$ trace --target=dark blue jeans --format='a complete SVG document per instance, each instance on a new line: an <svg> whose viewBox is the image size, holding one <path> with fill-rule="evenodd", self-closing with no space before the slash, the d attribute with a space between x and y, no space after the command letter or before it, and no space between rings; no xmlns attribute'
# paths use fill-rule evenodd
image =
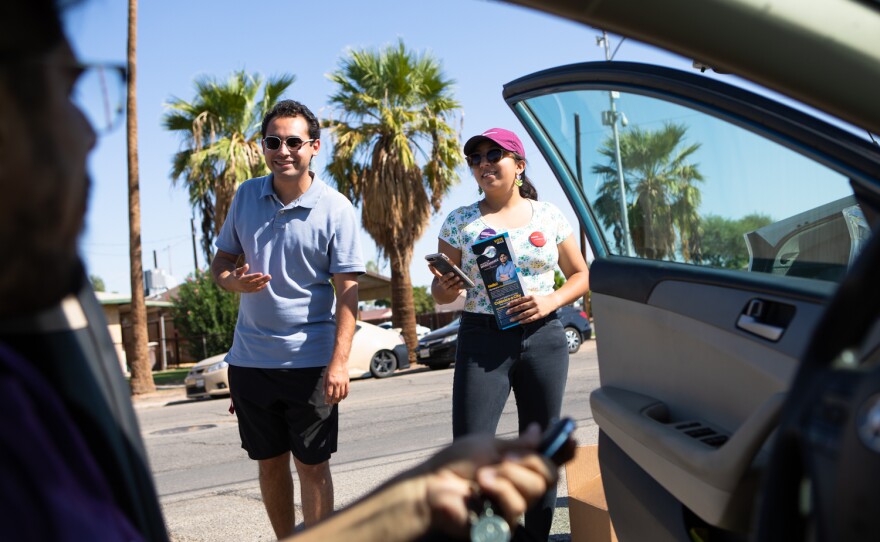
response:
<svg viewBox="0 0 880 542"><path fill-rule="evenodd" d="M453 392L453 437L458 438L469 434L482 433L495 434L502 411L512 388L517 405L519 433L523 433L530 423L537 422L543 429L559 417L567 376L569 357L565 333L557 316L553 314L538 322L499 331L494 316L464 312L462 316L458 337ZM526 529L534 540L548 540L556 499L555 487L524 516Z"/></svg>

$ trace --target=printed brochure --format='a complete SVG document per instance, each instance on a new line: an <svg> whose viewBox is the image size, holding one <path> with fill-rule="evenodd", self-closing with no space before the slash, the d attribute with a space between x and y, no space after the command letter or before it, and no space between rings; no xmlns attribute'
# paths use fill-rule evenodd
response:
<svg viewBox="0 0 880 542"><path fill-rule="evenodd" d="M511 315L506 314L507 306L511 301L527 295L519 277L520 271L516 265L516 258L507 232L477 242L472 245L472 251L477 257L477 264L489 298L492 304L499 329L506 329L520 324L517 322L511 322Z"/></svg>

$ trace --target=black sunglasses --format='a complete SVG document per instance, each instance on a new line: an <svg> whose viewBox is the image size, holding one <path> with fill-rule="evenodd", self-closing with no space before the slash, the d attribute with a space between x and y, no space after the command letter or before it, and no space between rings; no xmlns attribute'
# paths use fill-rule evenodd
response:
<svg viewBox="0 0 880 542"><path fill-rule="evenodd" d="M303 140L301 138L294 136L285 138L284 141L289 150L294 151L298 150L304 143L311 143L315 141L315 139ZM266 136L263 140L268 150L278 150L282 144L282 139L276 136Z"/></svg>
<svg viewBox="0 0 880 542"><path fill-rule="evenodd" d="M493 148L484 155L477 152L466 155L466 163L471 167L476 167L480 165L484 156L487 161L493 164L497 163L509 152L499 148Z"/></svg>

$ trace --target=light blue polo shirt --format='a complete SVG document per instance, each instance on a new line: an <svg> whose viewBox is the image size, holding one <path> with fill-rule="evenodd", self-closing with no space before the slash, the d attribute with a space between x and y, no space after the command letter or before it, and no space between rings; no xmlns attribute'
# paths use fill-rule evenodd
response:
<svg viewBox="0 0 880 542"><path fill-rule="evenodd" d="M241 294L239 313L232 346L225 360L232 365L257 368L301 368L327 365L333 352L336 332L334 289L329 280L334 273L365 273L360 244L360 232L353 206L344 196L314 176L310 188L298 199L284 206L274 192L271 175L246 181L238 189L216 243L218 249L233 254L244 254L249 267L248 273L261 272L272 276L267 287L259 292Z"/></svg>

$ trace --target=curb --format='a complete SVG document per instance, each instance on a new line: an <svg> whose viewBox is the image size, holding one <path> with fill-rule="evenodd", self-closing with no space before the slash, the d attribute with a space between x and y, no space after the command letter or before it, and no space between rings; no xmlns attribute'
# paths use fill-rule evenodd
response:
<svg viewBox="0 0 880 542"><path fill-rule="evenodd" d="M154 392L132 396L132 403L135 409L162 406L172 402L186 400L185 386L181 385L167 385L157 386L157 390Z"/></svg>

